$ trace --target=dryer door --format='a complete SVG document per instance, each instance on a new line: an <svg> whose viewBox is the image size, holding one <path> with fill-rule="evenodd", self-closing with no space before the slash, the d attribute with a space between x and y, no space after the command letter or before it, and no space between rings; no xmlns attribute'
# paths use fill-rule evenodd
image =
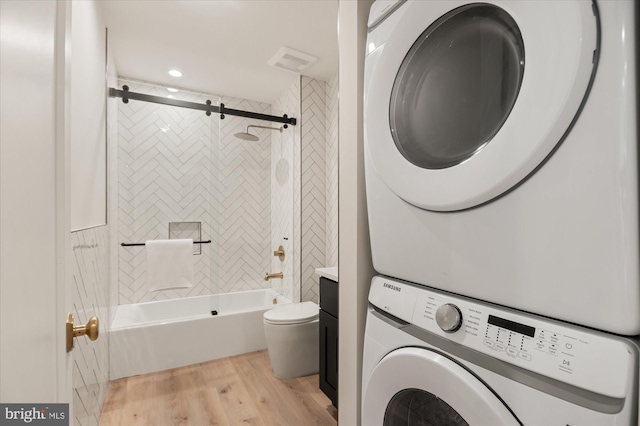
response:
<svg viewBox="0 0 640 426"><path fill-rule="evenodd" d="M522 425L514 415L496 395L482 382L465 368L441 354L424 348L402 348L387 354L373 370L363 395L362 425L404 426L433 425L461 426L476 425L496 426Z"/></svg>
<svg viewBox="0 0 640 426"><path fill-rule="evenodd" d="M595 2L566 0L561 2L531 1L489 1L478 3L459 1L409 1L395 12L398 17L386 42L381 46L369 46L375 50L367 59L367 92L365 102L365 141L374 169L394 192L405 201L422 208L437 211L454 211L470 208L494 199L518 184L540 166L569 132L586 98L595 70L599 32Z"/></svg>

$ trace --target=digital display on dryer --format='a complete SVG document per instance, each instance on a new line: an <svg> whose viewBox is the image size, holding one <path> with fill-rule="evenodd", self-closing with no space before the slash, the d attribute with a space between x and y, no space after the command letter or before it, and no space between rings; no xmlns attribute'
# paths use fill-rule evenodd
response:
<svg viewBox="0 0 640 426"><path fill-rule="evenodd" d="M503 328L522 334L529 337L535 337L535 328L533 327L522 324L501 318L489 314L488 324L494 325Z"/></svg>

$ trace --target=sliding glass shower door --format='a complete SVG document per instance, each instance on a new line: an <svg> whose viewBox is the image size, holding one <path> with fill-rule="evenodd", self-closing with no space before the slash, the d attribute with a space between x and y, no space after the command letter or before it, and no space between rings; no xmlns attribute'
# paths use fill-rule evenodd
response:
<svg viewBox="0 0 640 426"><path fill-rule="evenodd" d="M220 122L218 162L213 169L216 201L212 215L218 218L219 244L218 270L222 313L226 307L233 309L239 305L251 310L260 307L287 293L291 296L290 284L292 280L293 246L293 137L295 126L288 125L286 130L282 124L254 118L226 115ZM224 98L224 107L268 115L278 115L271 104L235 98ZM283 257L274 255L281 245L284 251Z"/></svg>
<svg viewBox="0 0 640 426"><path fill-rule="evenodd" d="M193 239L193 261L178 263L167 272L156 274L155 267L164 272L164 264L152 265L146 246L119 246L119 304L135 304L144 302L214 295L218 294L218 282L215 267L217 263L217 246L214 242L217 235L216 202L211 170L216 161L219 126L219 115L207 116L203 111L129 99L127 104L120 102L118 109L118 204L117 221L119 241L126 244L143 244L149 240ZM185 91L173 92L164 87L134 81L120 80L119 87L127 86L129 91L164 98L200 103L210 100L216 105L220 99ZM194 304L192 315L209 313L208 300L204 312Z"/></svg>

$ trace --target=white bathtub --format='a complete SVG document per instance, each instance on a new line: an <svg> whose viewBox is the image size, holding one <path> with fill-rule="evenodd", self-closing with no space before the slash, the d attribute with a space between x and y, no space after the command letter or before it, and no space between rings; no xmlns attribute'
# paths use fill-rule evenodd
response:
<svg viewBox="0 0 640 426"><path fill-rule="evenodd" d="M117 306L110 330L110 376L112 380L124 377L154 372L259 350L266 348L263 326L263 313L275 306L292 302L270 289L233 293ZM218 309L218 316L211 315L211 309ZM275 298L278 305L272 304Z"/></svg>

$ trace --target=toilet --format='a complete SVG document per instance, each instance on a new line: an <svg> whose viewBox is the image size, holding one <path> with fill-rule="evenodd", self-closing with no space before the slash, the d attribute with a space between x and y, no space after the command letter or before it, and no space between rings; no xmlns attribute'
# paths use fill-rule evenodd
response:
<svg viewBox="0 0 640 426"><path fill-rule="evenodd" d="M316 303L308 301L300 303L295 303L269 310L263 314L265 336L272 369L275 376L284 379L300 377L318 373L319 369L319 308Z"/></svg>

